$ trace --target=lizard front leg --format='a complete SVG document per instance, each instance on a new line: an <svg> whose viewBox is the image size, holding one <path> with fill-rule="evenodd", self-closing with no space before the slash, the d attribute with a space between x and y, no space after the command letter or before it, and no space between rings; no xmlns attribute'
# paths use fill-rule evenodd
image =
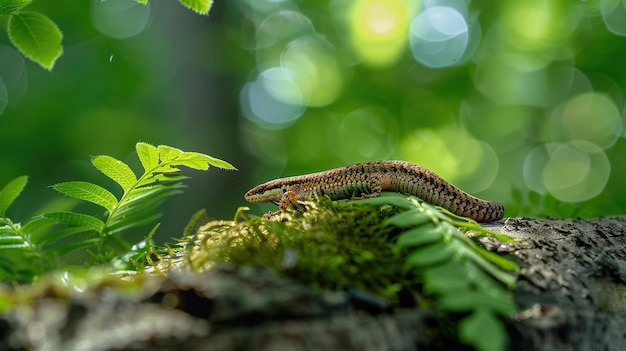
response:
<svg viewBox="0 0 626 351"><path fill-rule="evenodd" d="M286 191L282 196L278 204L279 208L278 211L271 212L265 213L262 218L269 219L274 216L278 215L284 212L289 206L289 205L297 200L297 196L295 192L293 191Z"/></svg>

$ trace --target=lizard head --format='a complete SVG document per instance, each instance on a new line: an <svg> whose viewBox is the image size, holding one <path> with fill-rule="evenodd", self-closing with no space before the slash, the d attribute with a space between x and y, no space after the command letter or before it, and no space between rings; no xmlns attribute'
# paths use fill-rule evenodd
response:
<svg viewBox="0 0 626 351"><path fill-rule="evenodd" d="M253 203L272 202L277 204L280 200L286 190L286 188L275 181L264 183L253 188L246 193L244 197L248 202Z"/></svg>

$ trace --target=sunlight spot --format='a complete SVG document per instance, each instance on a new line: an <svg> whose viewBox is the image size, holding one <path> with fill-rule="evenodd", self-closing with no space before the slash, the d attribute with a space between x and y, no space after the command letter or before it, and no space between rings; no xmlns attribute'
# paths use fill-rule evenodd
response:
<svg viewBox="0 0 626 351"><path fill-rule="evenodd" d="M395 142L398 136L398 128L392 115L386 110L379 107L362 107L351 112L341 118L335 139L338 143L337 152L339 156L344 162L349 163L368 160L385 159L389 157L394 152L396 147Z"/></svg>
<svg viewBox="0 0 626 351"><path fill-rule="evenodd" d="M369 66L382 67L390 65L397 61L406 48L406 44L408 40L408 14L413 13L418 6L418 1L392 0L358 0L352 2L350 7L345 11L350 43L361 62Z"/></svg>
<svg viewBox="0 0 626 351"><path fill-rule="evenodd" d="M410 29L410 38L411 48L414 58L423 64L429 67L447 67L455 65L459 63L463 57L468 47L469 39L469 27L464 17L458 10L451 7L435 6L426 9L415 18L411 24Z"/></svg>
<svg viewBox="0 0 626 351"><path fill-rule="evenodd" d="M303 114L305 108L301 105L295 105L283 102L272 95L267 89L261 79L247 84L243 87L240 97L240 102L243 115L256 124L267 129L281 129L290 125Z"/></svg>
<svg viewBox="0 0 626 351"><path fill-rule="evenodd" d="M605 24L608 30L617 35L626 36L626 1L622 0L601 0L600 5L602 16Z"/></svg>
<svg viewBox="0 0 626 351"><path fill-rule="evenodd" d="M102 2L96 0L92 0L91 5L91 12L94 25L100 32L107 36L119 39L123 39L135 36L145 30L149 22L151 11L151 4L143 5L134 1L122 0L109 0Z"/></svg>
<svg viewBox="0 0 626 351"><path fill-rule="evenodd" d="M543 180L548 191L559 200L567 202L578 202L590 199L600 194L606 185L610 174L610 164L608 158L602 149L596 145L586 141L573 141L556 147L549 155L548 161L543 172Z"/></svg>
<svg viewBox="0 0 626 351"><path fill-rule="evenodd" d="M563 142L567 141L584 140L588 141L604 149L606 149L614 145L621 133L622 129L622 125L620 113L615 104L611 99L604 94L596 93L582 93L571 98L554 111L550 123L550 135L553 140Z"/></svg>
<svg viewBox="0 0 626 351"><path fill-rule="evenodd" d="M286 69L291 79L302 95L304 105L320 107L335 101L343 86L343 75L338 62L334 46L328 42L325 38L320 35L310 35L296 39L288 44L281 57L281 68Z"/></svg>

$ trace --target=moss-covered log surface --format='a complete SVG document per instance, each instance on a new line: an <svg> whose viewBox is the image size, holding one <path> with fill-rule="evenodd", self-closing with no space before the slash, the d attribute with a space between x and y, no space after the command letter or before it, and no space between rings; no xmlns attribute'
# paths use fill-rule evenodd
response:
<svg viewBox="0 0 626 351"><path fill-rule="evenodd" d="M320 250L315 254L324 254L326 243L300 248L287 237L289 251L260 233L240 233L247 236L255 235L262 250L256 251L248 245L236 246L237 238L219 239L195 236L194 246L187 247L183 261L155 268L166 274L108 275L98 278L83 277L85 283L64 284L64 276L52 276L10 294L2 294L5 311L0 318L0 350L104 350L125 349L168 350L172 349L243 350L366 350L469 349L456 340L456 315L439 311L418 292L407 292L385 277L404 274L393 257L399 253L372 238L353 245L347 255L362 255L355 261L342 261L345 252L320 264L307 263L300 271L293 266L300 250ZM506 348L510 350L626 350L626 289L626 217L603 218L558 220L511 218L489 225L489 229L512 236L519 241L504 243L488 236L480 240L490 250L515 259L522 268L512 294L520 309L507 326L509 337ZM197 249L197 245L214 247L222 244L233 247L227 264L208 264L207 252ZM348 232L356 226L375 226L363 217L359 225L343 219L329 225L343 227ZM336 278L315 285L325 270L335 275L345 271L353 276ZM255 257L256 266L235 265L237 255ZM213 222L209 227L226 230L236 224ZM384 255L389 264L388 270L371 256ZM383 245L375 253L362 248L372 245ZM271 223L258 220L262 225L279 226L284 222ZM289 274L309 276L299 280ZM381 280L368 285L367 280L376 278ZM342 243L336 243L337 252L342 250ZM492 331L482 330L486 338ZM267 254L277 249L275 257Z"/></svg>

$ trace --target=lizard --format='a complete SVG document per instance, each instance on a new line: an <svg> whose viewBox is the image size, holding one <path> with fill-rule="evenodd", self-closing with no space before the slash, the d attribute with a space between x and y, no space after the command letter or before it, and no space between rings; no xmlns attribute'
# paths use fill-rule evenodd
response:
<svg viewBox="0 0 626 351"><path fill-rule="evenodd" d="M414 195L431 204L442 207L457 215L470 218L480 222L492 222L501 219L504 213L504 207L500 202L484 200L473 196L454 186L430 170L419 165L405 161L391 160L357 163L325 171L303 175L277 179L258 185L247 192L243 197L250 203L271 202L279 206L279 211L266 213L265 218L269 218L283 212L292 202L309 199L313 196L328 196L331 200L348 199L361 199L378 196L382 191L389 191Z"/></svg>

